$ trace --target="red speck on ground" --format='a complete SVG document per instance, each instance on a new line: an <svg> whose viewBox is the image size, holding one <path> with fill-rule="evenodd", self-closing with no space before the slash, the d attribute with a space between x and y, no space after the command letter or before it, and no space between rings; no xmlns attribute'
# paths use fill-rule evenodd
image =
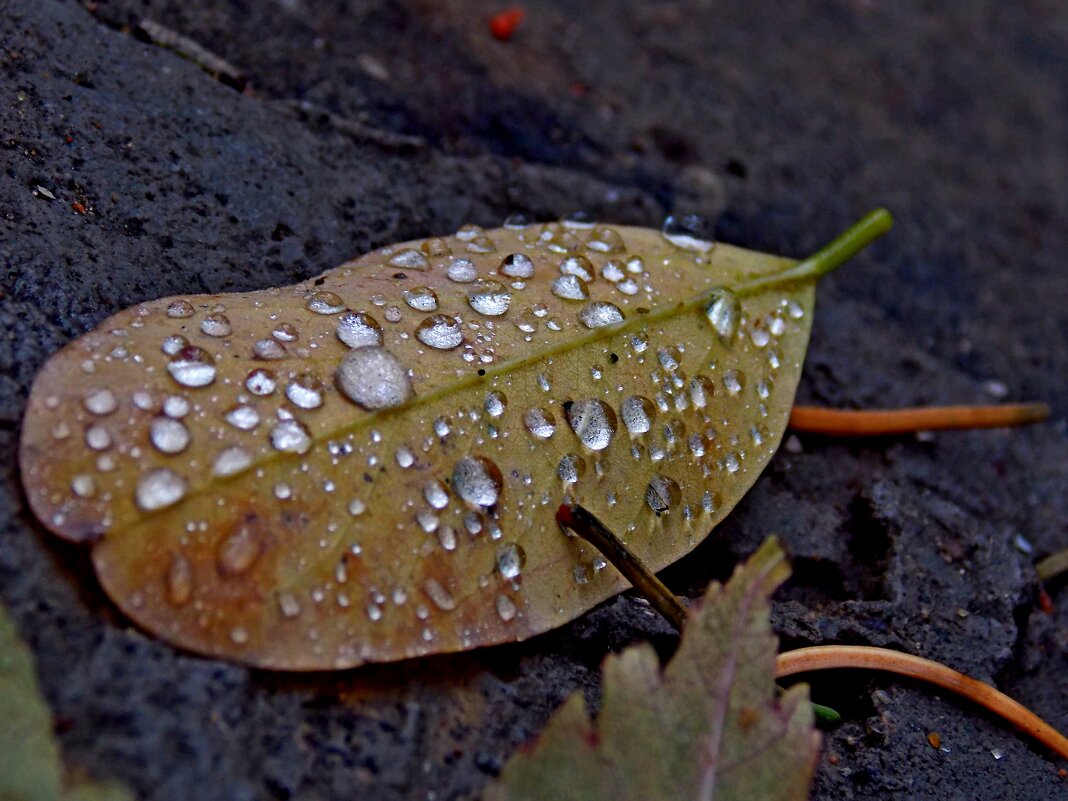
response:
<svg viewBox="0 0 1068 801"><path fill-rule="evenodd" d="M520 7L514 7L497 13L489 19L489 27L491 34L500 41L509 41L525 15L525 10Z"/></svg>

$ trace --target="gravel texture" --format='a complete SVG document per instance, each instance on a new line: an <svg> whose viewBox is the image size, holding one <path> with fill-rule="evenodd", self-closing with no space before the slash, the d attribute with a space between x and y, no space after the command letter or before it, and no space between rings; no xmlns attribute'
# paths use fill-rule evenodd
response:
<svg viewBox="0 0 1068 801"><path fill-rule="evenodd" d="M844 408L1039 398L1052 402L1054 418L1042 427L848 443L794 438L720 531L664 575L677 591L696 594L775 531L795 554L795 575L780 595L774 620L786 644L865 643L905 648L993 682L1068 731L1068 594L1054 584L1052 613L1039 611L1033 560L1068 546L1068 339L1068 149L1068 7L1055 0L937 4L870 0L583 3L581 16L564 0L535 3L511 42L493 40L485 22L499 7L486 2L255 0L8 1L0 6L0 127L5 154L0 189L0 593L34 652L69 766L122 781L149 799L473 799L512 751L535 734L566 695L579 688L595 699L599 664L608 652L646 638L668 653L675 638L640 600L621 596L565 628L517 646L323 676L272 675L186 655L130 626L98 589L84 548L59 543L30 519L14 464L20 421L32 376L49 354L120 308L165 294L243 290L292 283L376 246L477 223L491 227L515 210L546 220L581 207L609 221L654 225L675 207L717 217L722 240L786 254L808 253L875 204L893 209L896 232L824 284L801 399ZM815 679L813 696L844 711L846 723L828 735L813 795L817 799L1068 799L1057 764L987 715L918 686L863 674ZM242 75L212 75L149 39L162 25L228 62Z"/></svg>

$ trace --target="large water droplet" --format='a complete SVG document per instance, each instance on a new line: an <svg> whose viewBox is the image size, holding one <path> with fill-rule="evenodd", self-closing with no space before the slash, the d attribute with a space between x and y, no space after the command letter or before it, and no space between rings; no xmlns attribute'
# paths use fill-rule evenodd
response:
<svg viewBox="0 0 1068 801"><path fill-rule="evenodd" d="M166 398L162 405L163 414L174 419L180 419L188 415L191 407L190 403L187 398L179 395L171 395Z"/></svg>
<svg viewBox="0 0 1068 801"><path fill-rule="evenodd" d="M658 360L662 368L669 373L673 373L679 369L681 362L682 356L679 349L671 346L659 347L657 353Z"/></svg>
<svg viewBox="0 0 1068 801"><path fill-rule="evenodd" d="M458 258L449 263L447 270L447 275L450 280L459 283L471 283L477 278L477 268L471 260L466 258Z"/></svg>
<svg viewBox="0 0 1068 801"><path fill-rule="evenodd" d="M483 315L492 316L501 316L508 310L511 300L511 294L500 282L487 279L477 282L468 296L468 300L472 308Z"/></svg>
<svg viewBox="0 0 1068 801"><path fill-rule="evenodd" d="M107 450L112 444L111 436L103 426L93 425L87 428L85 432L85 441L88 447L94 450L99 451Z"/></svg>
<svg viewBox="0 0 1068 801"><path fill-rule="evenodd" d="M689 393L691 401L694 407L700 409L706 407L713 397L715 393L715 387L713 382L707 377L703 375L697 375L692 378L689 383Z"/></svg>
<svg viewBox="0 0 1068 801"><path fill-rule="evenodd" d="M444 314L436 314L424 319L417 327L415 333L420 342L430 347L441 350L447 350L457 347L464 340L461 325L458 319Z"/></svg>
<svg viewBox="0 0 1068 801"><path fill-rule="evenodd" d="M443 611L450 611L456 608L456 600L447 589L436 579L432 578L428 578L424 582L422 586L423 591L434 605L439 609Z"/></svg>
<svg viewBox="0 0 1068 801"><path fill-rule="evenodd" d="M316 375L309 373L303 373L292 379L287 385L285 391L286 396L292 403L300 408L309 410L319 408L323 403L323 383Z"/></svg>
<svg viewBox="0 0 1068 801"><path fill-rule="evenodd" d="M200 328L203 333L209 336L216 337L225 337L230 335L232 331L232 327L230 321L225 315L218 313L214 313L205 316L201 322Z"/></svg>
<svg viewBox="0 0 1068 801"><path fill-rule="evenodd" d="M705 307L706 317L713 329L724 344L730 345L738 330L741 314L740 301L734 293L727 289L716 288L710 293L710 297Z"/></svg>
<svg viewBox="0 0 1068 801"><path fill-rule="evenodd" d="M180 421L166 417L155 417L150 425L149 439L156 449L165 454L176 454L186 449L191 439L188 429Z"/></svg>
<svg viewBox="0 0 1068 801"><path fill-rule="evenodd" d="M425 286L418 286L404 292L404 298L406 302L411 308L424 312L429 312L437 310L438 306L438 298L433 289Z"/></svg>
<svg viewBox="0 0 1068 801"><path fill-rule="evenodd" d="M618 323L624 319L622 311L612 303L600 301L593 301L582 308L579 314L580 321L585 327L593 329Z"/></svg>
<svg viewBox="0 0 1068 801"><path fill-rule="evenodd" d="M138 507L144 511L152 511L168 507L180 501L185 495L186 485L184 480L175 472L166 468L158 468L142 475L135 490L135 499Z"/></svg>
<svg viewBox="0 0 1068 801"><path fill-rule="evenodd" d="M114 394L110 389L103 388L90 391L83 399L84 408L90 413L97 416L104 416L109 415L115 412L118 404Z"/></svg>
<svg viewBox="0 0 1068 801"><path fill-rule="evenodd" d="M559 478L566 483L576 483L585 471L585 461L578 455L569 453L564 455L560 460L557 467L557 473Z"/></svg>
<svg viewBox="0 0 1068 801"><path fill-rule="evenodd" d="M299 332L292 324L283 322L276 325L272 331L272 336L276 339L282 342L292 342L299 338Z"/></svg>
<svg viewBox="0 0 1068 801"><path fill-rule="evenodd" d="M260 368L250 372L246 378L245 383L246 389L253 394L259 396L266 396L272 394L276 388L276 382L274 373L272 371Z"/></svg>
<svg viewBox="0 0 1068 801"><path fill-rule="evenodd" d="M433 257L441 257L451 255L451 249L448 243L444 239L435 237L426 240L420 245L420 249L428 256Z"/></svg>
<svg viewBox="0 0 1068 801"><path fill-rule="evenodd" d="M714 243L711 224L704 218L695 214L680 216L673 215L666 218L661 231L663 237L673 245L687 251L701 253L705 253L712 249Z"/></svg>
<svg viewBox="0 0 1068 801"><path fill-rule="evenodd" d="M220 451L213 462L212 469L213 474L220 477L230 476L242 472L252 464L252 456L248 451L239 446L231 446Z"/></svg>
<svg viewBox="0 0 1068 801"><path fill-rule="evenodd" d="M239 404L232 407L225 413L224 418L228 423L238 429L247 431L255 428L260 423L260 415L254 407L242 404Z"/></svg>
<svg viewBox="0 0 1068 801"><path fill-rule="evenodd" d="M548 410L544 408L535 408L527 411L524 416L524 424L531 435L539 439L548 439L554 435L556 428L556 423L553 414Z"/></svg>
<svg viewBox="0 0 1068 801"><path fill-rule="evenodd" d="M161 349L167 356L173 356L189 344L187 339L183 336L179 335L172 335L165 338L161 344Z"/></svg>
<svg viewBox="0 0 1068 801"><path fill-rule="evenodd" d="M533 222L531 218L526 214L517 212L510 215L503 221L503 227L512 230L522 230L530 226Z"/></svg>
<svg viewBox="0 0 1068 801"><path fill-rule="evenodd" d="M418 250L408 248L398 252L389 259L389 264L394 267L416 271L427 271L430 267L430 263L426 256Z"/></svg>
<svg viewBox="0 0 1068 801"><path fill-rule="evenodd" d="M586 247L591 250L602 253L616 253L625 251L626 247L623 238L615 229L603 226L597 226L591 231L586 243Z"/></svg>
<svg viewBox="0 0 1068 801"><path fill-rule="evenodd" d="M517 609L515 603L507 595L498 595L495 604L497 613L501 620L505 622L509 622L514 619L517 613Z"/></svg>
<svg viewBox="0 0 1068 801"><path fill-rule="evenodd" d="M741 465L741 461L739 455L734 452L728 452L723 458L722 466L727 472L732 474L737 473Z"/></svg>
<svg viewBox="0 0 1068 801"><path fill-rule="evenodd" d="M343 358L336 372L336 380L338 387L345 396L363 408L370 410L390 408L405 402L411 396L411 385L406 369L397 357L382 347L370 346L353 349Z"/></svg>
<svg viewBox="0 0 1068 801"><path fill-rule="evenodd" d="M443 509L448 505L449 501L448 491L443 483L436 479L431 479L424 487L424 497L429 504L435 509L439 510Z"/></svg>
<svg viewBox="0 0 1068 801"><path fill-rule="evenodd" d="M318 291L311 294L306 303L306 307L314 313L327 315L339 313L345 309L345 305L342 299L335 293L328 291Z"/></svg>
<svg viewBox="0 0 1068 801"><path fill-rule="evenodd" d="M190 346L181 350L167 366L168 372L177 383L189 387L203 387L212 383L216 375L216 369L214 361L210 354L198 347Z"/></svg>
<svg viewBox="0 0 1068 801"><path fill-rule="evenodd" d="M615 413L605 402L598 399L578 400L565 406L568 422L575 433L586 447L592 450L602 450L608 447L617 429L617 419Z"/></svg>
<svg viewBox="0 0 1068 801"><path fill-rule="evenodd" d="M301 606L299 600L291 593L287 592L283 592L278 595L277 600L281 614L288 619L292 619L298 616L301 611Z"/></svg>
<svg viewBox="0 0 1068 801"><path fill-rule="evenodd" d="M579 277L572 275L562 275L554 280L551 289L552 293L558 297L566 300L579 301L587 300L590 296L585 282Z"/></svg>
<svg viewBox="0 0 1068 801"><path fill-rule="evenodd" d="M746 377L743 371L735 369L729 369L724 371L722 380L724 387L730 396L736 396L744 389L746 381Z"/></svg>
<svg viewBox="0 0 1068 801"><path fill-rule="evenodd" d="M191 599L193 588L193 573L191 563L184 555L172 552L170 561L165 578L165 590L168 601L175 606L182 606Z"/></svg>
<svg viewBox="0 0 1068 801"><path fill-rule="evenodd" d="M635 395L625 399L621 407L621 417L626 428L631 435L640 435L648 432L652 426L652 420L655 414L655 407L649 399L643 396Z"/></svg>
<svg viewBox="0 0 1068 801"><path fill-rule="evenodd" d="M679 486L673 479L654 474L648 485L645 496L646 502L650 509L658 516L669 511L678 505L681 499L681 491Z"/></svg>
<svg viewBox="0 0 1068 801"><path fill-rule="evenodd" d="M521 253L514 253L507 256L503 259L499 268L500 273L511 278L520 279L528 279L534 276L534 263L529 257Z"/></svg>
<svg viewBox="0 0 1068 801"><path fill-rule="evenodd" d="M261 551L261 541L252 526L241 523L230 533L219 542L216 551L216 563L218 571L223 577L233 577L247 572L259 556Z"/></svg>
<svg viewBox="0 0 1068 801"><path fill-rule="evenodd" d="M286 358L288 354L284 345L272 338L265 338L257 340L253 345L252 348L254 358L260 360L277 360Z"/></svg>
<svg viewBox="0 0 1068 801"><path fill-rule="evenodd" d="M490 507L497 503L502 487L502 478L499 468L490 459L479 456L462 458L453 468L452 481L453 490L467 503L479 507Z"/></svg>
<svg viewBox="0 0 1068 801"><path fill-rule="evenodd" d="M565 259L560 263L559 268L562 275L571 275L576 277L587 283L592 282L595 277L595 270L593 265L587 257L579 255L577 256L571 256Z"/></svg>
<svg viewBox="0 0 1068 801"><path fill-rule="evenodd" d="M273 447L278 451L302 454L307 452L311 448L312 439L309 431L299 420L282 420L274 426L270 433L270 439Z"/></svg>
<svg viewBox="0 0 1068 801"><path fill-rule="evenodd" d="M167 316L173 318L187 318L192 316L195 312L194 306L185 300L175 300L167 308Z"/></svg>
<svg viewBox="0 0 1068 801"><path fill-rule="evenodd" d="M504 413L507 403L507 399L503 392L496 391L489 392L484 401L484 407L487 413L494 418L499 417Z"/></svg>
<svg viewBox="0 0 1068 801"><path fill-rule="evenodd" d="M362 311L354 312L350 310L342 314L338 319L336 334L339 340L351 348L357 348L382 344L382 329L379 323L370 315Z"/></svg>
<svg viewBox="0 0 1068 801"><path fill-rule="evenodd" d="M509 579L517 578L520 574L526 559L525 553L521 546L509 542L498 547L496 554L497 569L502 577Z"/></svg>

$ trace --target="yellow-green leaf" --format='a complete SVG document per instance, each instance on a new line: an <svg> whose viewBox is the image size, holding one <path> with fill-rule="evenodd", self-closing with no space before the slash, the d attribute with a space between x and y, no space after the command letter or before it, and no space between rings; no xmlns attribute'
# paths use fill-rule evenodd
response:
<svg viewBox="0 0 1068 801"><path fill-rule="evenodd" d="M239 294L166 298L122 311L51 358L33 385L19 453L24 485L37 518L61 537L92 542L94 567L108 594L138 623L180 646L265 667L300 670L337 668L522 639L565 623L626 585L589 547L560 533L552 516L562 500L579 501L619 532L638 555L657 570L690 550L741 498L771 457L785 428L809 334L816 277L885 229L890 218L882 211L818 258L801 263L705 241L687 231L568 224L516 225L486 232L469 225L455 235L386 247L294 287Z"/></svg>
<svg viewBox="0 0 1068 801"><path fill-rule="evenodd" d="M128 801L130 794L117 784L68 780L63 788L59 749L54 737L51 712L40 695L30 651L20 639L14 625L0 605L0 726L0 798L4 801L56 801L61 798L71 801Z"/></svg>
<svg viewBox="0 0 1068 801"><path fill-rule="evenodd" d="M659 801L714 799L721 801L803 801L807 798L819 745L805 686L799 684L777 699L775 683L776 641L769 626L770 595L789 573L780 547L771 539L744 565L738 568L726 588L714 583L686 626L678 651L663 672L652 647L643 643L605 661L602 708L595 722L590 722L581 693L571 696L551 720L531 750L515 754L486 795L487 801Z"/></svg>

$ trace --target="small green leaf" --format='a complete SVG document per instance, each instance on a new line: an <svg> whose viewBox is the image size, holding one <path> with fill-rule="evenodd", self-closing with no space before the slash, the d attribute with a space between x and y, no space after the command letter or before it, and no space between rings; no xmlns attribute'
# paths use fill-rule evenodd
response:
<svg viewBox="0 0 1068 801"><path fill-rule="evenodd" d="M581 693L570 697L555 715L532 748L515 754L486 795L487 801L659 801L707 800L735 801L802 801L807 798L819 746L819 735L814 729L807 687L798 684L779 697L774 683L776 642L769 625L770 595L789 573L779 544L770 539L746 564L738 568L727 586L712 585L684 631L679 649L668 666L661 671L655 651L648 645L635 646L605 660L602 710L594 723L589 720Z"/></svg>
<svg viewBox="0 0 1068 801"><path fill-rule="evenodd" d="M125 789L113 782L70 781L64 790L58 745L54 737L52 715L40 694L30 651L20 639L14 625L0 605L0 801L128 801L132 798Z"/></svg>

